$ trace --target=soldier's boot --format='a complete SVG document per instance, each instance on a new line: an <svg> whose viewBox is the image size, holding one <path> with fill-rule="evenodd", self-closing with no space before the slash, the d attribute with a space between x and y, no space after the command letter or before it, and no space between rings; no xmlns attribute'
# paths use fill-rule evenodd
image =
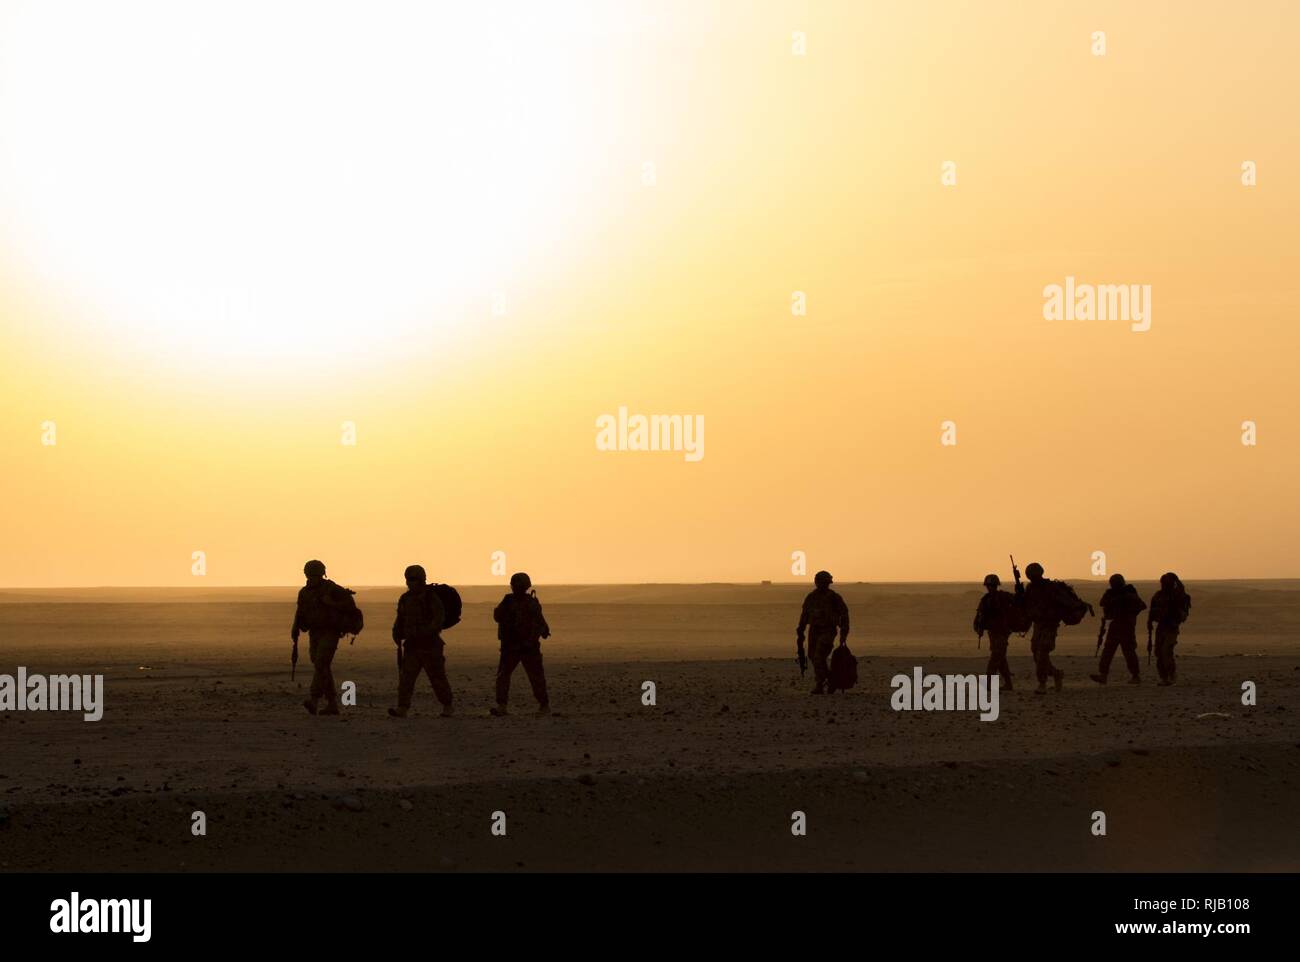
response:
<svg viewBox="0 0 1300 962"><path fill-rule="evenodd" d="M536 714L539 718L551 715L551 710L548 704L543 704L538 707Z"/></svg>
<svg viewBox="0 0 1300 962"><path fill-rule="evenodd" d="M1004 675L1002 678L1002 688L1007 691L1014 691L1012 676L1010 675Z"/></svg>
<svg viewBox="0 0 1300 962"><path fill-rule="evenodd" d="M409 709L405 707L398 707L394 708L390 707L388 710L388 715L397 718L407 718Z"/></svg>
<svg viewBox="0 0 1300 962"><path fill-rule="evenodd" d="M439 716L445 718L453 717L454 714L452 705L444 705Z"/></svg>
<svg viewBox="0 0 1300 962"><path fill-rule="evenodd" d="M330 701L319 712L320 715L339 715L340 713L337 702Z"/></svg>
<svg viewBox="0 0 1300 962"><path fill-rule="evenodd" d="M821 695L825 693L825 689L823 683L817 683L810 693L814 695Z"/></svg>
<svg viewBox="0 0 1300 962"><path fill-rule="evenodd" d="M1094 673L1089 676L1091 679L1099 684L1103 685L1107 684L1107 675L1102 673Z"/></svg>
<svg viewBox="0 0 1300 962"><path fill-rule="evenodd" d="M490 709L490 715L497 717L504 717L509 714L507 706L504 704L500 704Z"/></svg>
<svg viewBox="0 0 1300 962"><path fill-rule="evenodd" d="M1053 676L1054 682L1054 687L1057 692L1061 691L1063 686L1063 679L1065 674L1062 669L1056 669Z"/></svg>
<svg viewBox="0 0 1300 962"><path fill-rule="evenodd" d="M309 697L302 704L309 714L314 715L318 715L317 706L317 699Z"/></svg>
<svg viewBox="0 0 1300 962"><path fill-rule="evenodd" d="M1128 680L1128 684L1133 685L1139 685L1141 681L1140 675L1136 674L1132 674Z"/></svg>
<svg viewBox="0 0 1300 962"><path fill-rule="evenodd" d="M1035 694L1045 694L1047 690L1045 681L1039 681L1035 690Z"/></svg>

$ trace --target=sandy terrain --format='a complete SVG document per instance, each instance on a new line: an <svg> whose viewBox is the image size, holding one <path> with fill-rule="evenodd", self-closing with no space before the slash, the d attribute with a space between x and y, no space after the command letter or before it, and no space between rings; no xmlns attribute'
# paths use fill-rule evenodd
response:
<svg viewBox="0 0 1300 962"><path fill-rule="evenodd" d="M1089 681L1097 622L1063 631L1057 661L1067 672L1065 692L1033 695L1026 641L1013 638L1012 661L1020 690L1003 696L999 720L981 723L974 712L893 712L888 681L898 671L972 672L984 667L969 626L978 590L963 585L840 586L852 610L861 684L849 694L814 700L792 661L800 586L540 587L554 634L544 648L556 715L535 719L523 670L516 674L512 718L487 718L496 654L489 609L502 588L467 588L465 622L446 634L459 717L439 720L428 684L418 688L413 718L389 720L397 675L387 631L396 588L360 592L369 627L335 662L336 678L356 682L359 703L337 718L311 718L299 706L311 674L305 657L291 683L288 658L293 589L0 592L1 672L102 672L108 677L104 719L91 724L72 714L9 712L0 715L0 867L9 870L193 870L276 869L455 870L1296 870L1300 860L1300 582L1188 584L1196 603L1180 647L1180 685L1100 688ZM1241 706L1240 685L1255 680L1260 704ZM190 835L190 812L208 816L207 837ZM807 812L808 836L791 836L790 815ZM1088 831L1095 810L1107 813L1106 838ZM492 812L506 812L507 836L490 835ZM658 705L640 704L645 680L657 683ZM1100 586L1079 586L1094 601Z"/></svg>

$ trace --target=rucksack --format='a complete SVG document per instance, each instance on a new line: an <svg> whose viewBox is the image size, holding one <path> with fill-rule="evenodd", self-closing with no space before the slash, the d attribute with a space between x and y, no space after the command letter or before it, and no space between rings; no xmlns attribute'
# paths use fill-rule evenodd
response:
<svg viewBox="0 0 1300 962"><path fill-rule="evenodd" d="M355 636L364 628L364 618L354 599L355 592L326 579L315 591L304 589L305 594L300 593L300 603L303 607L304 624L309 630L334 632L340 635L349 634Z"/></svg>
<svg viewBox="0 0 1300 962"><path fill-rule="evenodd" d="M1052 593L1051 598L1053 607L1057 616L1064 625L1071 626L1079 624L1085 615L1094 615L1093 607L1081 599L1071 585L1063 581L1051 580Z"/></svg>
<svg viewBox="0 0 1300 962"><path fill-rule="evenodd" d="M830 659L827 687L829 691L847 690L855 686L857 682L857 659L850 651L846 644L840 644L833 650Z"/></svg>
<svg viewBox="0 0 1300 962"><path fill-rule="evenodd" d="M462 613L462 603L460 595L455 588L447 584L436 583L431 586L437 593L444 611L443 629L449 628L460 622Z"/></svg>
<svg viewBox="0 0 1300 962"><path fill-rule="evenodd" d="M1190 614L1191 600L1182 582L1178 580L1174 590L1171 594L1169 606L1177 619L1176 623L1180 625L1186 621Z"/></svg>
<svg viewBox="0 0 1300 962"><path fill-rule="evenodd" d="M356 604L353 590L336 586L341 593L337 596L340 603L334 614L337 628L340 634L351 635L355 638L364 628L364 618L361 610Z"/></svg>

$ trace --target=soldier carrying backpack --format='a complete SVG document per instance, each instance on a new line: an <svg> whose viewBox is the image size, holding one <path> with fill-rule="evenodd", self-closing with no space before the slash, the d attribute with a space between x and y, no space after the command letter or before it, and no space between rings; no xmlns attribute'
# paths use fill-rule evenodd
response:
<svg viewBox="0 0 1300 962"><path fill-rule="evenodd" d="M451 586L428 584L425 569L418 564L405 568L404 577L408 589L399 599L391 637L398 648L399 679L398 706L387 710L390 717L407 718L419 674L424 671L429 679L437 699L442 706L441 717L450 717L453 713L453 694L447 677L443 641L439 632L459 621L459 597ZM450 618L443 597L454 599L455 615Z"/></svg>
<svg viewBox="0 0 1300 962"><path fill-rule="evenodd" d="M314 670L309 696L303 703L309 714L318 715L317 703L324 696L326 706L318 714L335 715L339 713L336 688L332 672L332 664L342 634L355 635L361 631L364 623L361 611L354 602L354 592L337 584L326 578L326 566L319 559L305 563L304 571L307 581L298 594L296 611L291 631L293 646L293 660L296 665L300 631L307 631L309 635L309 654Z"/></svg>
<svg viewBox="0 0 1300 962"><path fill-rule="evenodd" d="M1001 582L998 574L990 573L984 579L983 584L986 590L979 603L973 623L973 629L977 634L977 639L987 632L989 636L990 655L986 671L988 675L999 674L1003 690L1013 690L1013 678L1007 657L1010 636L1013 631L1023 630L1016 596L1000 589Z"/></svg>
<svg viewBox="0 0 1300 962"><path fill-rule="evenodd" d="M1098 672L1090 675L1093 680L1103 685L1107 683L1109 669L1117 648L1122 651L1124 660L1130 674L1130 684L1140 684L1140 667L1137 654L1136 623L1138 615L1148 606L1138 597L1137 589L1119 574L1112 574L1109 580L1110 587L1103 593L1100 603L1103 613L1102 628L1109 620L1110 630L1105 636L1105 645L1101 652Z"/></svg>
<svg viewBox="0 0 1300 962"><path fill-rule="evenodd" d="M550 637L550 631L535 591L531 590L531 579L526 573L518 572L510 578L511 593L507 594L494 610L494 619L498 626L498 639L500 643L500 657L496 676L495 695L497 704L489 711L494 717L508 715L508 701L511 676L516 667L522 663L539 706L536 714L546 715L550 714L548 693L540 645L540 640Z"/></svg>
<svg viewBox="0 0 1300 962"><path fill-rule="evenodd" d="M834 580L828 571L818 571L814 577L815 589L805 597L796 631L797 659L802 667L805 657L812 661L816 683L811 693L815 695L825 694L830 677L829 661L837 633L840 646L844 646L850 629L850 622L848 608L842 597L830 587ZM809 633L807 654L805 655L805 630Z"/></svg>
<svg viewBox="0 0 1300 962"><path fill-rule="evenodd" d="M1149 639L1153 623L1155 627L1155 647L1160 686L1174 685L1176 678L1176 664L1174 654L1181 626L1189 618L1191 603L1190 597L1181 581L1175 573L1168 572L1160 577L1160 588L1152 597L1148 613L1147 626Z"/></svg>
<svg viewBox="0 0 1300 962"><path fill-rule="evenodd" d="M1029 582L1027 586L1021 585L1018 571L1013 567L1016 583L1016 597L1032 625L1031 649L1034 659L1038 684L1036 694L1046 693L1046 679L1053 678L1055 690L1059 692L1063 685L1064 670L1055 668L1049 655L1054 649L1060 624L1077 625L1085 615L1093 614L1092 606L1081 600L1070 585L1064 582L1045 578L1043 566L1035 561L1026 567L1025 574Z"/></svg>

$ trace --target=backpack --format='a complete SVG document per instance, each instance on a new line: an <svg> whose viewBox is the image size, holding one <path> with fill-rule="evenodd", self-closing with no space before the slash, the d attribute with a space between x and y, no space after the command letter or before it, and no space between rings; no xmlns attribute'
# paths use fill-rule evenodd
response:
<svg viewBox="0 0 1300 962"><path fill-rule="evenodd" d="M1052 604L1056 614L1064 625L1073 626L1081 622L1085 614L1090 615L1094 614L1092 606L1081 599L1071 585L1063 581L1054 580L1050 582L1052 593Z"/></svg>
<svg viewBox="0 0 1300 962"><path fill-rule="evenodd" d="M354 599L355 592L326 579L318 590L300 593L300 606L303 610L304 624L310 631L326 631L356 636L364 628L364 618Z"/></svg>
<svg viewBox="0 0 1300 962"><path fill-rule="evenodd" d="M438 596L444 611L443 629L452 627L460 622L462 613L462 603L460 595L455 588L446 584L436 583L431 586Z"/></svg>
<svg viewBox="0 0 1300 962"><path fill-rule="evenodd" d="M1170 593L1170 597L1167 604L1176 619L1176 624L1180 625L1186 621L1190 614L1191 600L1182 582L1178 579L1174 591Z"/></svg>
<svg viewBox="0 0 1300 962"><path fill-rule="evenodd" d="M353 590L336 586L340 590L336 596L340 604L334 615L336 626L340 634L351 635L355 638L364 628L364 618L361 610L356 604Z"/></svg>
<svg viewBox="0 0 1300 962"><path fill-rule="evenodd" d="M857 659L850 651L846 645L838 645L832 652L830 659L827 689L832 692L839 690L848 690L857 684Z"/></svg>

